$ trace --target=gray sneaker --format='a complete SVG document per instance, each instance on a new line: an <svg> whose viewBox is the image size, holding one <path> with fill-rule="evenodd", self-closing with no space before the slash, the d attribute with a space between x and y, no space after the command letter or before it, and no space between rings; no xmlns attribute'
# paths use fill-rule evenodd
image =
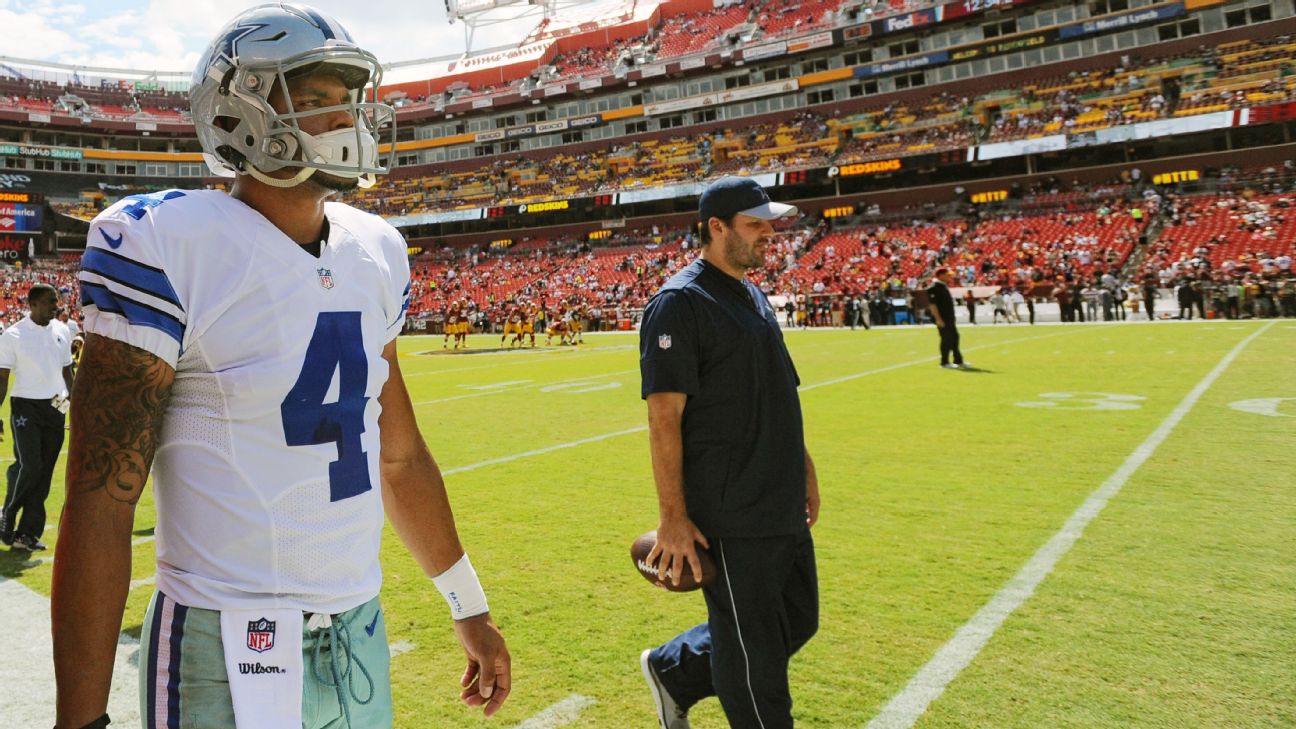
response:
<svg viewBox="0 0 1296 729"><path fill-rule="evenodd" d="M33 551L43 551L47 549L47 545L34 538L27 535L18 535L14 537L11 547L12 550Z"/></svg>
<svg viewBox="0 0 1296 729"><path fill-rule="evenodd" d="M661 682L650 661L650 655L651 649L646 649L641 653L640 660L643 673L652 693L661 729L692 729L687 717L687 710L682 710Z"/></svg>

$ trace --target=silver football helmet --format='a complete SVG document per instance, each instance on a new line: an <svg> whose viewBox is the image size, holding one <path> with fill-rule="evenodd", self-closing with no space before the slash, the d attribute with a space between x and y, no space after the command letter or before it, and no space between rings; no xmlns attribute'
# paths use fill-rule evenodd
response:
<svg viewBox="0 0 1296 729"><path fill-rule="evenodd" d="M360 187L372 187L376 175L388 172L390 167L379 163L380 134L395 142L395 111L391 106L376 102L383 69L374 55L360 48L340 24L312 8L282 2L253 7L232 20L220 31L195 70L190 91L191 115L208 165L214 174L229 177L241 172L278 188L299 184L317 171L355 180ZM336 72L350 90L347 103L297 112L287 94L287 80L294 72L305 73L322 68ZM344 110L352 116L355 125L312 136L302 130L298 121L309 116L333 114ZM273 88L281 88L287 108L283 114L275 111L269 100ZM265 174L287 168L299 168L299 173L285 180Z"/></svg>

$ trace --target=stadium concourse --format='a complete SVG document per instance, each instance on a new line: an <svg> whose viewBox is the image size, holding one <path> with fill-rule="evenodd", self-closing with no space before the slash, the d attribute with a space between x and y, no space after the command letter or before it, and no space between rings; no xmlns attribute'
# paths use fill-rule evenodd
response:
<svg viewBox="0 0 1296 729"><path fill-rule="evenodd" d="M676 1L642 13L596 22L545 20L518 49L547 48L536 60L494 66L499 83L481 85L482 73L466 71L427 81L397 83L390 97L404 120L430 124L395 173L345 201L407 225L414 275L411 328L438 332L451 302L460 304L479 331L497 332L511 305L525 299L554 320L577 308L592 328L617 328L633 321L653 289L693 255L695 240L682 216L626 215L596 230L541 225L516 236L509 231L532 220L520 212L579 200L616 201L663 195L727 174L771 176L788 186L826 171L833 185L801 185L815 201L798 229L786 232L756 277L766 293L800 308L791 322L839 323L848 298L868 300L874 325L922 318L922 290L933 267L950 264L977 298L1000 291L1050 308L1060 276L1075 299L1113 296L1107 310L1136 310L1147 279L1157 283L1163 314L1179 315L1178 284L1191 277L1201 316L1282 313L1292 250L1282 219L1291 188L1291 165L1224 156L1186 182L1158 183L1129 160L1068 180L1068 170L1003 177L1008 194L987 196L968 191L976 176L928 193L920 204L867 193L889 187L872 171L921 170L899 184L918 184L931 170L999 148L1077 140L1077 156L1105 133L1124 140L1138 127L1182 120L1194 131L1220 113L1282 119L1296 87L1296 45L1276 29L1214 44L1155 43L1140 52L1098 55L1082 67L1044 66L1024 78L991 75L915 90L913 76L884 93L873 80L847 90L851 103L800 103L837 97L820 91L740 123L727 123L713 109L662 118L678 110L743 98L784 97L834 75L835 57L780 68L763 54L790 55L794 37L834 44L852 28L899 38L886 55L913 55L917 46L903 41L904 23L941 25L948 10L933 14L931 4L739 3L712 8ZM38 120L66 114L84 128L128 123L142 129L191 128L184 94L158 83L60 81L0 75L0 105ZM536 92L610 86L634 71L648 90L630 97L635 106L595 116L612 135L570 131L578 109L488 116ZM765 67L758 73L724 79L724 92L657 102L655 68L711 56L719 49ZM110 192L157 188L119 180L71 195L51 190L47 198L56 217L86 221L115 198ZM142 170L89 161L97 152L87 148L83 164L30 159L36 170L99 172ZM851 79L881 76L868 47L840 56ZM513 213L478 235L457 234L446 222L501 215ZM59 277L75 307L75 283L64 266L36 260L37 276ZM561 139L523 146L547 124L566 131ZM165 147L178 160L190 144L183 132ZM223 182L170 178L179 187ZM801 74L794 84L779 86L787 71ZM1061 24L1060 38L1081 32ZM10 298L6 320L18 311Z"/></svg>

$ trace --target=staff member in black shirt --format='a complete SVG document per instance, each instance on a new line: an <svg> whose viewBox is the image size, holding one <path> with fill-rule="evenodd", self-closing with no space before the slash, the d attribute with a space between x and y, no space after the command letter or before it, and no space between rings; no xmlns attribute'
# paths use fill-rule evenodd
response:
<svg viewBox="0 0 1296 729"><path fill-rule="evenodd" d="M719 568L716 580L703 589L709 619L661 646L643 651L640 661L664 729L685 729L688 709L703 698L717 695L732 728L792 728L788 660L818 629L818 595L814 549L809 529L818 519L819 496L814 467L804 442L797 376L769 301L744 275L764 265L765 253L774 236L771 220L796 213L795 207L773 202L755 180L729 177L713 182L700 197L702 256L671 278L647 305L641 330L642 396L647 400L654 476L659 500L658 542L647 561L678 576L683 568L699 573L695 542L710 549Z"/></svg>
<svg viewBox="0 0 1296 729"><path fill-rule="evenodd" d="M957 329L953 298L948 287L954 276L949 268L939 268L935 273L935 282L927 289L928 301L928 309L931 314L940 334L941 366L945 368L960 368L965 366L959 347L959 333ZM954 363L949 362L952 353Z"/></svg>

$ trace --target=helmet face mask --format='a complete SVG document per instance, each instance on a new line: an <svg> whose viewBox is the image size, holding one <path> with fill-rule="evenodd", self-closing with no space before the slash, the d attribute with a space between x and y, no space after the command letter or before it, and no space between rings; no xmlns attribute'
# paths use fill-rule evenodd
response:
<svg viewBox="0 0 1296 729"><path fill-rule="evenodd" d="M195 72L190 93L191 113L208 165L216 175L231 176L242 171L277 187L297 185L317 171L341 178L355 179L360 187L372 186L375 174L385 174L390 167L379 163L379 145L384 132L391 144L395 139L395 110L389 105L364 100L376 97L383 72L374 55L358 47L340 25L311 9L285 4L257 6L234 19L218 35ZM289 91L290 81L318 74L338 78L348 91L342 103L302 110L295 109ZM334 117L341 112L350 117L350 126L312 135L303 129L316 117ZM298 169L298 174L285 180L268 175L283 169Z"/></svg>

